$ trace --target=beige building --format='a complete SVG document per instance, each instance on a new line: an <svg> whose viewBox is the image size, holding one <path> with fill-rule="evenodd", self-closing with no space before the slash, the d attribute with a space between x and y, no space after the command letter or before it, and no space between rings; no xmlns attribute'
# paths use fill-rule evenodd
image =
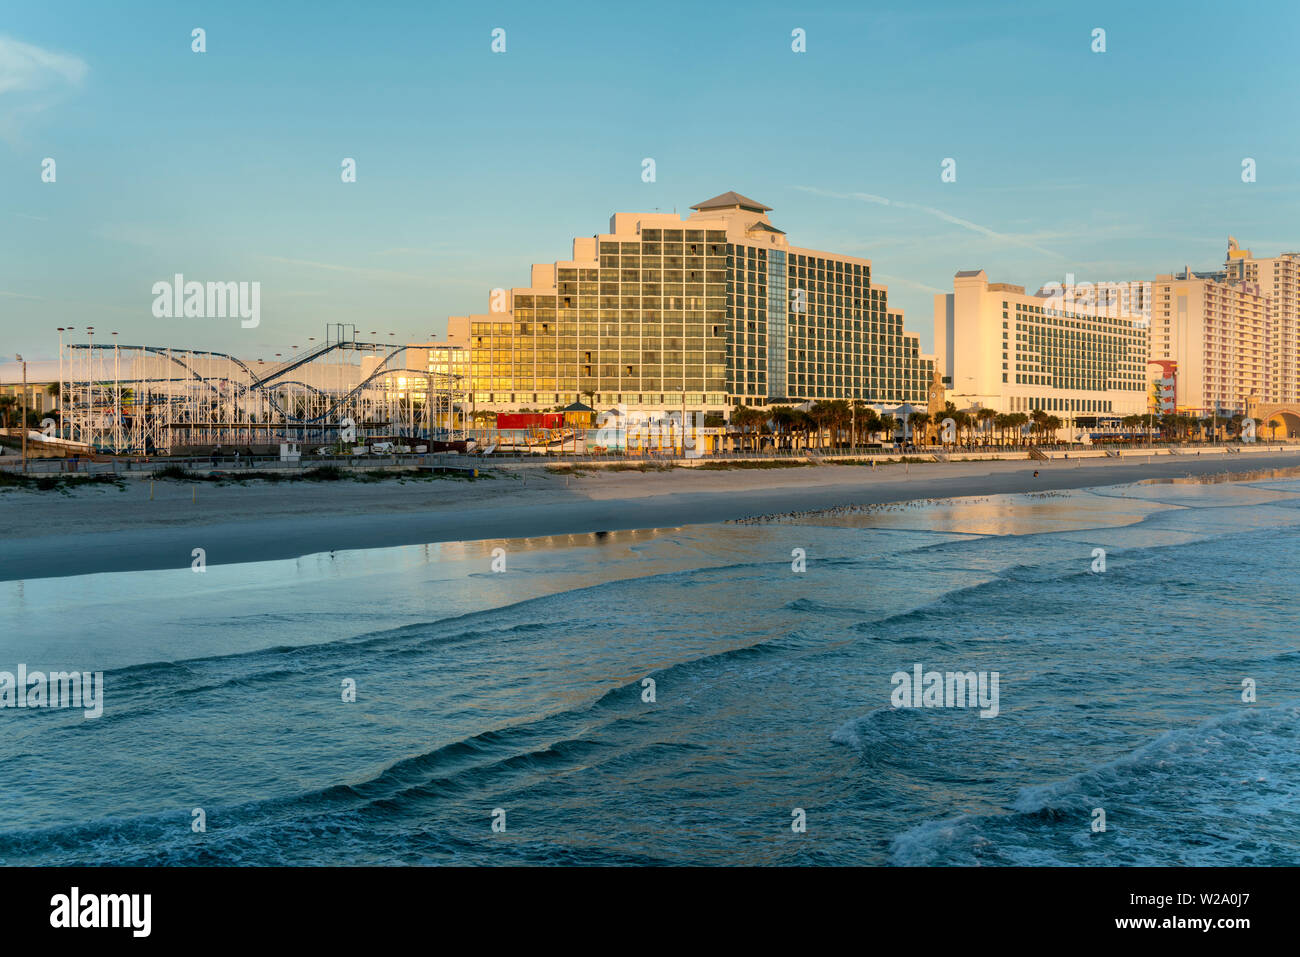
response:
<svg viewBox="0 0 1300 957"><path fill-rule="evenodd" d="M1235 238L1230 236L1225 270L1227 281L1258 285L1260 294L1269 300L1269 316L1266 333L1265 391L1262 395L1263 401L1273 403L1294 403L1300 400L1300 253L1286 252L1270 258L1255 258L1249 250L1240 248Z"/></svg>
<svg viewBox="0 0 1300 957"><path fill-rule="evenodd" d="M1121 313L1115 305L1083 307L1060 295L1027 294L1023 286L989 282L984 269L956 273L952 293L935 295L935 346L938 366L949 385L951 401L959 407L978 406L1008 413L1043 410L1070 426L1079 421L1144 413L1147 405L1147 328L1143 317Z"/></svg>
<svg viewBox="0 0 1300 957"><path fill-rule="evenodd" d="M548 408L579 400L646 410L723 412L739 404L756 405L857 398L882 405L923 401L933 362L920 354L918 336L904 331L902 312L889 308L886 289L871 282L871 261L797 246L768 217L771 208L730 191L694 206L692 214L615 213L607 233L573 239L572 259L533 266L529 287L493 290L488 314L450 318L448 342L466 341L470 347L472 396L478 408Z"/></svg>
<svg viewBox="0 0 1300 957"><path fill-rule="evenodd" d="M1158 276L1152 285L1151 361L1176 363L1176 410L1197 415L1245 413L1248 397L1270 395L1269 342L1272 319L1269 301L1256 281L1223 281L1222 274L1194 272L1186 268L1182 273Z"/></svg>
<svg viewBox="0 0 1300 957"><path fill-rule="evenodd" d="M22 383L0 383L0 396L10 397L13 401L12 424L17 424L21 408L25 404L27 411L42 415L52 412L58 408L59 404L57 391L58 381L27 381L25 400Z"/></svg>

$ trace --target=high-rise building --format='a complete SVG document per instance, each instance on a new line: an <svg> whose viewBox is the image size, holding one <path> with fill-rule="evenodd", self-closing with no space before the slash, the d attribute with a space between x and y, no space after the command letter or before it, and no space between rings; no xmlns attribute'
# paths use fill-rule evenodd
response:
<svg viewBox="0 0 1300 957"><path fill-rule="evenodd" d="M1270 396L1269 343L1273 322L1270 304L1257 282L1234 279L1231 273L1198 273L1186 268L1182 273L1156 276L1152 290L1150 359L1154 362L1171 362L1177 365L1177 411L1200 415L1245 413L1249 397Z"/></svg>
<svg viewBox="0 0 1300 957"><path fill-rule="evenodd" d="M1027 294L1023 286L989 282L984 269L956 272L952 293L935 295L935 346L941 373L949 385L952 401L959 406L977 406L1009 413L1042 410L1070 425L1081 419L1093 420L1146 412L1147 401L1147 330L1144 318L1120 312L1115 303L1080 305L1063 295Z"/></svg>
<svg viewBox="0 0 1300 957"><path fill-rule="evenodd" d="M1261 295L1269 299L1269 316L1266 333L1265 391L1259 398L1268 403L1291 403L1300 401L1300 252L1286 252L1267 258L1255 258L1249 249L1241 249L1235 238L1229 237L1225 271L1230 281L1257 284Z"/></svg>
<svg viewBox="0 0 1300 957"><path fill-rule="evenodd" d="M887 289L872 283L870 260L793 246L768 217L771 208L730 191L692 207L692 214L615 213L607 233L574 239L571 260L533 266L530 287L493 290L490 313L450 319L450 341L463 337L470 347L473 399L482 408L544 408L580 399L644 410L724 412L731 406L846 399L887 406L924 401L934 362L920 353L919 337L904 330L902 312L888 306Z"/></svg>

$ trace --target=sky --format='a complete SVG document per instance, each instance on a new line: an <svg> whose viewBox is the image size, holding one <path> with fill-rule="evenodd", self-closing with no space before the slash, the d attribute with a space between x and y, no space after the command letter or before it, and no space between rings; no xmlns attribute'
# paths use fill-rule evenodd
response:
<svg viewBox="0 0 1300 957"><path fill-rule="evenodd" d="M1218 268L1230 234L1260 256L1300 248L1300 131L1296 123L1300 4L1262 2L1239 8L1207 3L583 3L87 2L8 3L0 13L0 360L56 358L59 325L118 334L119 342L212 349L268 360L340 321L392 342L442 337L448 316L487 311L491 288L529 285L529 264L570 258L572 238L606 231L613 211L674 211L731 189L774 207L770 217L796 245L865 257L927 352L933 344L933 294L950 290L954 271L974 268L1032 289L1063 279L1129 281L1183 268ZM236 319L154 317L152 285L179 272L188 280L261 283L260 324L247 329ZM343 159L356 160L356 182L341 181ZM940 181L944 159L955 159L956 181ZM1242 182L1243 159L1255 160L1256 182ZM194 28L205 30L206 53L192 51ZM505 53L492 52L493 29L505 30ZM655 160L655 182L642 181L643 158ZM807 52L792 51L794 29L805 31ZM42 181L45 158L55 160L55 182ZM1105 30L1105 52L1093 52L1095 29Z"/></svg>

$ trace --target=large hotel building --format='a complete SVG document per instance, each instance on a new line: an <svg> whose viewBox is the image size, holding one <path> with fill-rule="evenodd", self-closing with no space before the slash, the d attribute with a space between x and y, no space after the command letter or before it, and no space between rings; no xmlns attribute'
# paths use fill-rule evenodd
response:
<svg viewBox="0 0 1300 957"><path fill-rule="evenodd" d="M1268 403L1294 403L1300 400L1300 253L1286 252L1274 257L1256 259L1248 249L1241 249L1235 239L1230 236L1225 270L1227 282L1254 284L1259 294L1269 299L1269 318L1267 326L1267 351L1265 363L1265 387L1259 398Z"/></svg>
<svg viewBox="0 0 1300 957"><path fill-rule="evenodd" d="M533 266L530 287L494 290L489 313L449 319L449 341L469 346L471 394L477 407L544 409L578 400L648 411L726 412L730 407L856 398L881 407L924 403L934 361L921 355L917 334L905 332L901 310L889 308L886 288L872 282L870 260L792 246L784 232L769 221L770 208L731 191L696 205L689 217L657 213L615 213L607 233L574 239L572 260Z"/></svg>
<svg viewBox="0 0 1300 957"><path fill-rule="evenodd" d="M1179 274L1159 275L1153 283L1153 300L1151 360L1171 370L1174 383L1173 405L1177 411L1199 414L1245 412L1248 397L1264 395L1266 387L1267 342L1270 320L1269 302L1254 284L1222 282L1214 275L1185 270Z"/></svg>
<svg viewBox="0 0 1300 957"><path fill-rule="evenodd" d="M989 282L984 269L956 273L952 293L935 295L935 345L939 367L957 407L976 406L1009 413L1042 410L1059 418L1068 426L1083 421L1147 412L1148 329L1144 318L1121 311L1115 302L1076 304L1066 295L1027 294L1023 286Z"/></svg>
<svg viewBox="0 0 1300 957"><path fill-rule="evenodd" d="M1158 276L1153 284L1151 359L1173 373L1173 406L1179 411L1203 415L1247 412L1251 398L1264 403L1293 403L1300 399L1300 253L1284 253L1274 258L1256 258L1230 237L1224 270L1198 273L1186 268L1180 273Z"/></svg>

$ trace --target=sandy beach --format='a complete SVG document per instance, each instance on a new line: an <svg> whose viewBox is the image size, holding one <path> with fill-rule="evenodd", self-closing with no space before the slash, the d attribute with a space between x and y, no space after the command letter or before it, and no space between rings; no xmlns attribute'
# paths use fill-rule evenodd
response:
<svg viewBox="0 0 1300 957"><path fill-rule="evenodd" d="M827 465L797 468L588 473L566 476L535 467L497 470L496 477L472 482L449 479L363 483L350 481L231 485L169 481L150 482L137 477L124 480L125 488L106 486L74 489L66 493L11 490L0 495L0 581L132 570L189 567L193 548L204 548L208 564L288 559L314 553L446 541L481 541L643 528L667 528L842 506L1112 485L1148 479L1235 473L1300 466L1300 448L1295 452L1038 462L1006 461L894 464L878 467Z"/></svg>

